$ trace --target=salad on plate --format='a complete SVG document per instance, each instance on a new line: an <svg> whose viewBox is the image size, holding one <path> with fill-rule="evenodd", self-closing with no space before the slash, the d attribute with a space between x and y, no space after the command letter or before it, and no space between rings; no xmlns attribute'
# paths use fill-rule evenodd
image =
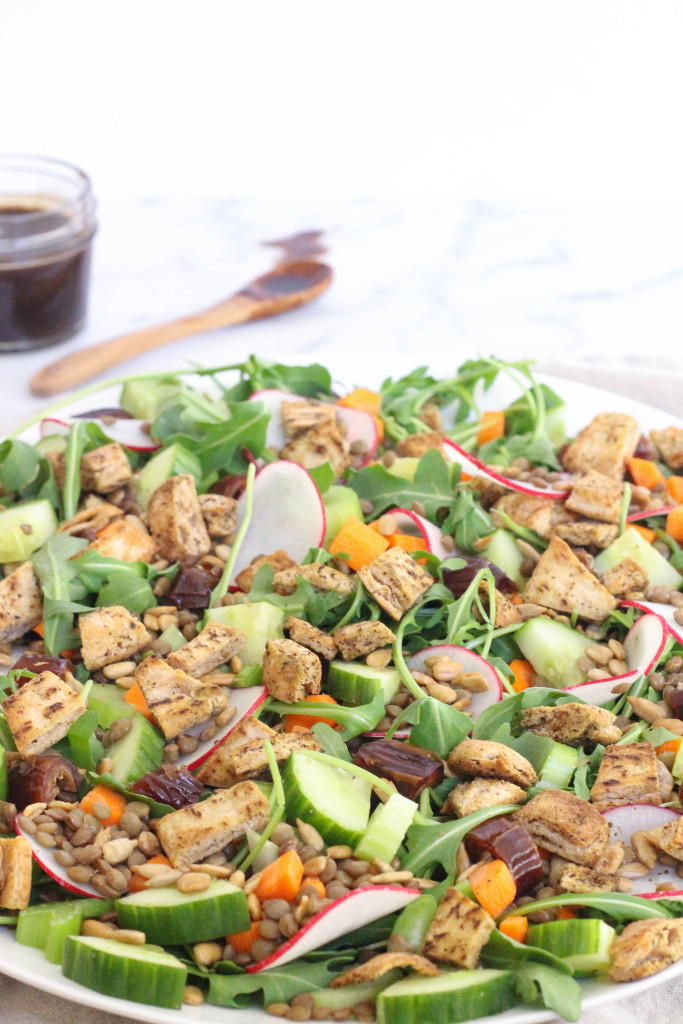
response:
<svg viewBox="0 0 683 1024"><path fill-rule="evenodd" d="M183 1006L254 1007L289 1020L465 1021L525 1005L577 1021L587 980L622 984L649 977L683 960L683 576L683 428L673 424L644 434L634 416L607 407L567 437L564 399L525 364L486 358L466 362L449 378L435 378L424 367L374 388L337 388L325 367L267 364L253 357L242 365L126 379L107 408L89 406L90 397L57 408L0 445L0 924L78 984L102 994L173 1010Z"/></svg>

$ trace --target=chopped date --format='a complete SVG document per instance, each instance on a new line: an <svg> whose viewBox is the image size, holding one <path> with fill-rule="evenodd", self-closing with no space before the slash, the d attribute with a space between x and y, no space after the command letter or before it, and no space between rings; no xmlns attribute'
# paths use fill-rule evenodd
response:
<svg viewBox="0 0 683 1024"><path fill-rule="evenodd" d="M232 474L222 477L209 487L209 493L216 494L231 498L238 499L244 491L246 486L246 474Z"/></svg>
<svg viewBox="0 0 683 1024"><path fill-rule="evenodd" d="M72 666L69 659L27 652L19 657L13 665L13 671L24 669L31 673L39 674L46 671L50 671L66 682L68 672ZM16 687L22 687L32 676L16 676Z"/></svg>
<svg viewBox="0 0 683 1024"><path fill-rule="evenodd" d="M203 787L184 765L162 764L160 768L147 773L129 787L131 791L137 794L146 796L177 809L187 805L198 802L200 796L203 791Z"/></svg>
<svg viewBox="0 0 683 1024"><path fill-rule="evenodd" d="M365 769L373 774L391 781L395 784L398 792L414 801L425 788L437 786L442 781L444 773L443 762L434 754L414 745L392 739L379 739L363 745L354 757L354 764Z"/></svg>
<svg viewBox="0 0 683 1024"><path fill-rule="evenodd" d="M9 798L16 806L18 810L22 810L30 804L40 802L48 803L57 798L60 792L77 793L81 784L81 774L74 763L60 754L41 754L28 760L13 763L8 774L8 786Z"/></svg>
<svg viewBox="0 0 683 1024"><path fill-rule="evenodd" d="M212 591L220 579L221 571L215 564L201 562L193 565L182 565L176 576L166 599L170 604L174 604L178 609L201 610L208 608Z"/></svg>
<svg viewBox="0 0 683 1024"><path fill-rule="evenodd" d="M455 557L463 559L467 564L459 569L443 569L443 583L457 599L463 595L479 571L484 568L490 569L494 577L495 587L502 593L512 593L518 590L517 585L499 568L487 559L480 556L468 556L456 551Z"/></svg>
<svg viewBox="0 0 683 1024"><path fill-rule="evenodd" d="M465 840L466 851L472 856L482 852L488 852L496 859L502 860L508 867L513 877L518 895L522 895L534 888L543 879L543 863L536 845L525 828L514 824L504 816L488 820L470 831Z"/></svg>

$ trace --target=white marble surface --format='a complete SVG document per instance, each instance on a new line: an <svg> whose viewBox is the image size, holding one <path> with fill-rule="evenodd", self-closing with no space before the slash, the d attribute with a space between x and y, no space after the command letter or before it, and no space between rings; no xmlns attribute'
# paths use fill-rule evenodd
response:
<svg viewBox="0 0 683 1024"><path fill-rule="evenodd" d="M150 200L103 203L96 250L90 320L86 331L67 344L35 354L0 355L5 390L0 411L0 427L14 425L40 409L45 401L29 396L27 380L46 361L100 339L176 316L215 302L269 267L274 255L258 241L310 228L326 228L336 277L333 288L315 304L277 320L265 321L175 344L162 353L141 356L121 369L131 373L183 366L194 360L205 365L240 360L253 351L266 358L326 362L348 381L366 381L368 374L397 373L423 361L451 368L477 353L495 353L511 358L536 358L542 366L575 378L607 386L679 413L683 364L680 341L683 322L683 216L654 204L592 208L480 204L342 202L274 203ZM0 1020L26 1024L111 1024L121 1019L46 995L0 975ZM616 1007L587 1013L581 1024L670 1024L672 1003L681 999L683 983L677 982Z"/></svg>
<svg viewBox="0 0 683 1024"><path fill-rule="evenodd" d="M336 279L332 289L315 304L281 318L217 332L140 357L121 368L130 373L186 365L190 359L206 364L237 361L253 351L265 357L294 361L327 360L356 380L367 379L368 364L390 373L424 360L452 366L479 352L533 358L545 364L637 371L637 375L683 373L682 329L683 325L683 213L655 205L541 206L482 203L280 202L239 202L199 200L108 201L101 204L88 327L75 340L38 353L0 355L5 391L0 409L0 427L39 410L45 401L29 395L27 380L43 363L94 341L185 314L218 301L272 265L273 253L258 242L313 227L327 230Z"/></svg>

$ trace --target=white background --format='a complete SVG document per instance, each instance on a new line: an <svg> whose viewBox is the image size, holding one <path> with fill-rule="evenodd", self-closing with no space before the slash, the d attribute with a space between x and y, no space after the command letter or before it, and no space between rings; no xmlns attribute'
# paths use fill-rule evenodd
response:
<svg viewBox="0 0 683 1024"><path fill-rule="evenodd" d="M342 0L115 0L0 0L0 151L42 152L72 160L91 172L99 196L330 197L653 200L680 204L683 157L681 138L683 9L679 0L465 0Z"/></svg>

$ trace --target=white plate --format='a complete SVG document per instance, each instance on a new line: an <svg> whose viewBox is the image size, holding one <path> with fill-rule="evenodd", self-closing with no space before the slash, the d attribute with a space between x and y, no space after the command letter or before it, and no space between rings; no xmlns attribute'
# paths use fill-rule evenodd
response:
<svg viewBox="0 0 683 1024"><path fill-rule="evenodd" d="M0 927L0 971L32 987L98 1010L155 1024L188 1024L193 1021L215 1024L272 1024L273 1018L259 1009L230 1010L205 1004L200 1007L185 1007L177 1012L101 995L64 978L56 965L49 964L39 951L15 944L11 931ZM646 404L602 389L561 378L538 375L538 379L547 383L567 402L567 433L574 434L599 411L617 411L634 415L645 433L671 425L683 426L683 420ZM614 985L585 980L581 981L584 1011L612 1002L628 998L646 989L683 975L683 959L653 977L626 984ZM554 1012L516 1007L494 1017L480 1018L470 1024L538 1024L556 1019ZM62 407L67 413L80 412L117 403L120 387L105 387L101 390ZM511 382L500 378L482 401L483 408L500 409L520 393ZM434 375L448 375L456 372L454 362L435 364ZM36 441L40 434L36 423L20 434L26 441ZM378 367L376 373L368 373L366 380L351 383L379 384L382 372ZM327 360L328 365L341 379L344 374L344 365L335 366L333 360ZM411 367L391 368L393 375L408 371ZM208 390L209 381L201 377L203 390ZM199 378L187 378L194 384Z"/></svg>

